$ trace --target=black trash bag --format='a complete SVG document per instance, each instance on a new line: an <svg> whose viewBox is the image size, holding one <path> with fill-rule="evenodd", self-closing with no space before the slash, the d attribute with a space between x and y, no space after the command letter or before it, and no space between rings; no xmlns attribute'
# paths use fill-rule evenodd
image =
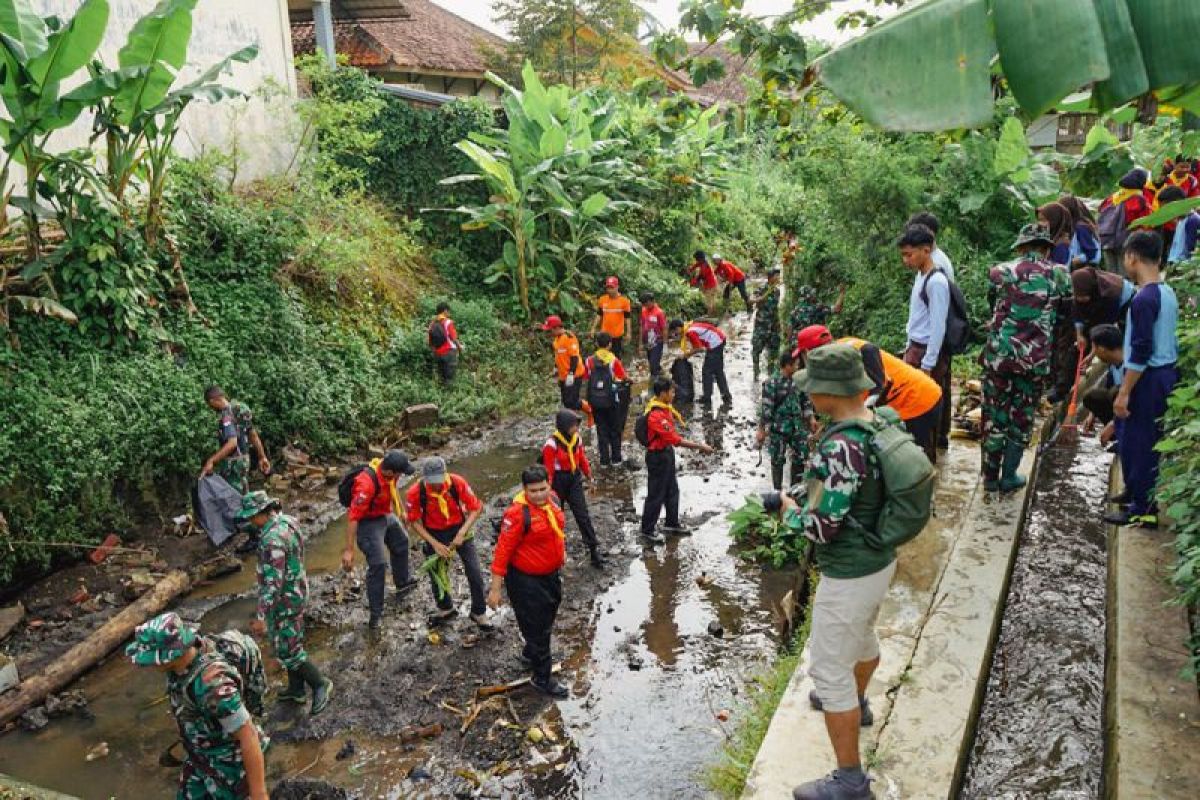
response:
<svg viewBox="0 0 1200 800"><path fill-rule="evenodd" d="M220 476L210 474L199 479L192 492L193 507L196 521L205 531L215 546L220 546L236 534L238 530L237 516L242 504L242 495Z"/></svg>
<svg viewBox="0 0 1200 800"><path fill-rule="evenodd" d="M695 399L695 378L693 366L687 358L676 358L670 369L672 379L675 385L675 403L689 403Z"/></svg>

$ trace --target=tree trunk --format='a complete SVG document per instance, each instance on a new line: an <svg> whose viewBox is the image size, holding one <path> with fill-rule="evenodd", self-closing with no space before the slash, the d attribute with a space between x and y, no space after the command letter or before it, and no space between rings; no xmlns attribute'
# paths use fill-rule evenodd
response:
<svg viewBox="0 0 1200 800"><path fill-rule="evenodd" d="M529 301L528 280L528 266L526 262L526 246L523 234L518 233L515 239L517 254L517 284L519 301L523 310L526 320L532 320L531 310Z"/></svg>

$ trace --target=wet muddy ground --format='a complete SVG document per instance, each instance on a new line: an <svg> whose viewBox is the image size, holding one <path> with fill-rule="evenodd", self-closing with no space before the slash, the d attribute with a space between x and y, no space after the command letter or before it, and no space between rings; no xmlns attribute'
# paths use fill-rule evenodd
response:
<svg viewBox="0 0 1200 800"><path fill-rule="evenodd" d="M960 798L1093 798L1101 796L1104 758L1103 726L1107 555L1106 525L1100 520L1112 456L1102 452L1095 440L1085 438L1076 449L1058 445L1042 455L1025 528L1021 535L1002 623ZM1120 535L1138 536L1136 529L1124 529Z"/></svg>
<svg viewBox="0 0 1200 800"><path fill-rule="evenodd" d="M770 661L778 645L776 605L795 580L790 572L763 571L736 558L724 517L747 493L768 488L767 467L757 467L753 439L757 394L749 366L747 318L739 314L726 363L735 400L729 409L686 409L691 435L721 450L711 458L686 451L681 454L682 517L695 533L646 550L637 538L637 518L645 489L645 472L601 471L590 503L610 566L602 573L590 568L572 521L568 529L568 558L555 649L573 696L554 705L524 688L484 705L461 736L477 688L522 677L519 636L509 608L497 612L497 631L480 635L464 614L431 639L425 618L433 602L424 585L386 615L382 636L366 636L361 555L355 577L344 577L337 568L345 521L329 522L331 486L304 501L313 532L307 553L314 605L308 652L336 682L336 698L325 714L311 721L302 712L269 704L266 726L274 741L268 759L270 783L297 777L328 782L361 797L532 796L561 797L706 797L700 772L713 761L725 737L717 712L735 707L750 675ZM116 654L73 686L87 697L87 709L56 719L38 732L15 731L0 739L0 771L82 798L172 796L176 770L159 766L159 756L175 737L158 675L135 670ZM525 420L450 440L437 450L489 500L488 518L498 516L513 491L521 468L534 460L551 426L540 420ZM253 562L243 570L197 590L180 605L179 611L211 631L244 626L253 609ZM495 537L485 519L477 529L477 544L487 564ZM100 742L108 742L109 756L88 762L85 754ZM456 572L455 600L466 603L466 581ZM431 727L442 733L422 738L415 729ZM537 725L542 741L533 743L527 731ZM642 448L630 443L628 453L640 457Z"/></svg>

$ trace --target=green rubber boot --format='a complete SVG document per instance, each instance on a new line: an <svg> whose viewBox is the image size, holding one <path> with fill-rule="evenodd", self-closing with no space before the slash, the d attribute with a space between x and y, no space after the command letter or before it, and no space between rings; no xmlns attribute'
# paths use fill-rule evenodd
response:
<svg viewBox="0 0 1200 800"><path fill-rule="evenodd" d="M307 698L306 686L302 675L299 670L287 670L288 684L286 688L278 694L277 699L282 702L306 703Z"/></svg>
<svg viewBox="0 0 1200 800"><path fill-rule="evenodd" d="M1024 455L1024 447L1010 442L1005 451L1001 477L999 483L1000 492L1009 493L1017 491L1025 487L1027 480L1024 476L1018 474L1017 471Z"/></svg>

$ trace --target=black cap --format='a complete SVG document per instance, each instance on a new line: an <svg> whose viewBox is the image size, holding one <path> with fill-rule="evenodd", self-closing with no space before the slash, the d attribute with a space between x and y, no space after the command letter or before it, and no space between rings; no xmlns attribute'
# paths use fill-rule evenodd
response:
<svg viewBox="0 0 1200 800"><path fill-rule="evenodd" d="M398 474L411 475L415 473L414 467L412 466L408 457L403 451L394 449L388 451L383 458L380 465L386 471Z"/></svg>

